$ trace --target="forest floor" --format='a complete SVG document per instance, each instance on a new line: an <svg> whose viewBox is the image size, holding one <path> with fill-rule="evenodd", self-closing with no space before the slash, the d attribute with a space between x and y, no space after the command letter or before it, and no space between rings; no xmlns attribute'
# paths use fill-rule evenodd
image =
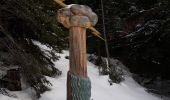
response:
<svg viewBox="0 0 170 100"><path fill-rule="evenodd" d="M116 84L110 85L108 81L109 79L107 75L103 76L99 75L98 68L93 64L89 62L88 63L88 76L90 77L92 85L92 89L91 91L92 93L91 100L164 100L166 99L161 99L160 97L149 93L145 91L145 88L144 88L138 84L129 76L125 77L125 80L119 84ZM59 61L56 61L55 63L55 67L62 71L62 75L58 77L50 78L52 77L47 77L47 78L53 85L48 87L52 90L46 92L43 94L42 94L40 99L38 100L66 100L66 86L67 72L69 68L69 60L64 57L68 56L70 56L69 55L68 51L63 51L63 54L58 54L60 57ZM25 90L17 92L10 92L15 95L16 95L16 98L10 97L0 94L0 100L36 100L34 96L33 92L34 91L29 88L26 88Z"/></svg>

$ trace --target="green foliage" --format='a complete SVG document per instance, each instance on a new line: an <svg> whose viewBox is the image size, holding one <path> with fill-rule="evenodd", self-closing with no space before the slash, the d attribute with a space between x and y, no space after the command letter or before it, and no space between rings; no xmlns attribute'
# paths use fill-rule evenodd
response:
<svg viewBox="0 0 170 100"><path fill-rule="evenodd" d="M170 44L169 46L170 41L169 37L170 11L170 0L103 0L104 7L106 32L109 44L110 56L116 58L120 60L128 67L129 67L131 72L139 74L146 74L146 76L160 76L164 78L170 78L170 73L169 75L170 68L167 66L170 66L169 62L170 60ZM99 40L95 41L95 38L89 37L88 41L89 45L88 50L90 53L94 53L100 56L106 56L106 52L103 48L105 47L104 42ZM93 8L97 14L99 18L98 24L96 26L98 30L102 33L103 28L102 23L101 7L100 0L93 0L86 4ZM115 79L118 76L113 74L109 77Z"/></svg>
<svg viewBox="0 0 170 100"><path fill-rule="evenodd" d="M143 73L142 70L145 73L150 73L151 75L155 73L156 70L156 74L161 74L165 77L169 75L168 73L169 69L169 68L164 66L168 66L170 65L166 62L169 62L169 34L169 25L170 13L169 15L170 9L170 4L169 0L106 0L108 1L103 0L105 17L105 22L107 37L109 41L109 48L111 56L114 57L118 58L124 62L133 72L138 72ZM66 2L73 3L85 4L90 6L97 14L99 18L98 24L96 26L98 30L102 33L103 28L102 24L101 5L101 1L99 0L83 0L85 1L79 0L66 0ZM89 36L88 39L88 51L91 53L96 53L99 55L106 56L104 48L104 42L93 38ZM143 35L149 31L150 30L149 26L145 25L147 24L145 23L152 22L153 19L156 23L158 21L160 24L157 28L152 30L153 31L151 35L147 36ZM126 26L129 27L133 27L133 29L129 28L128 32L125 27L128 22L131 23ZM123 37L126 35L131 33L135 35L131 37ZM141 31L137 32L139 27L140 28L145 27L146 28ZM158 63L153 62L153 61L160 62L160 64ZM137 24L133 26L134 23L138 23ZM137 19L140 17L142 19ZM141 22L139 20L143 19ZM99 45L94 45L94 44L98 44ZM138 24L139 26L136 25ZM153 66L152 68L150 67Z"/></svg>
<svg viewBox="0 0 170 100"><path fill-rule="evenodd" d="M52 0L1 0L0 3L0 57L0 61L4 63L3 64L0 68L6 66L4 67L15 66L19 66L21 71L22 76L25 78L27 83L36 90L37 96L39 97L41 93L49 89L45 86L51 83L44 77L44 75L49 76L53 76L62 74L59 70L54 67L53 60L57 60L58 56L53 52L55 51L60 52L64 49L67 48L67 32L63 31L61 27L58 26L55 15L58 8ZM38 41L43 44L51 48L53 50L51 51L44 51L40 49L37 45L35 45L34 41Z"/></svg>

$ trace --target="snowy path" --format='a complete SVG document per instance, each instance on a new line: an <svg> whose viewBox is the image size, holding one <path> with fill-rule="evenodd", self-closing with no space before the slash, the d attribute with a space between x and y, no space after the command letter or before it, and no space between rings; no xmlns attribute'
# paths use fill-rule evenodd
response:
<svg viewBox="0 0 170 100"><path fill-rule="evenodd" d="M132 78L128 77L125 80L125 81L120 84L112 84L114 85L110 86L108 80L108 76L99 76L98 71L92 63L88 62L88 76L90 77L92 84L92 100L161 100L161 99L146 92L145 92L144 88L138 85ZM55 66L60 70L62 71L62 75L59 77L53 78L47 77L48 79L53 85L51 88L51 91L48 91L44 93L40 99L41 100L66 100L66 79L67 73L69 66L69 60L64 57L69 55L68 52L64 51L64 54L59 54L61 57L59 61L55 62ZM18 98L16 99L7 97L0 94L0 100L31 100L30 97L31 94L26 93L30 90L26 90L28 91L17 92L17 94Z"/></svg>
<svg viewBox="0 0 170 100"><path fill-rule="evenodd" d="M92 63L88 62L88 76L90 77L92 84L92 100L160 100L160 99L152 95L145 92L144 88L143 88L136 83L132 78L126 78L126 80L120 84L112 84L114 85L110 86L108 80L108 76L99 76L98 71L98 70ZM41 97L40 100L66 100L66 78L69 64L69 60L65 59L66 58L64 57L69 55L68 52L64 52L64 54L60 54L61 58L60 60L55 63L56 67L63 72L62 76L58 78L47 78L55 85L52 87L52 91L47 92L42 95L42 99Z"/></svg>

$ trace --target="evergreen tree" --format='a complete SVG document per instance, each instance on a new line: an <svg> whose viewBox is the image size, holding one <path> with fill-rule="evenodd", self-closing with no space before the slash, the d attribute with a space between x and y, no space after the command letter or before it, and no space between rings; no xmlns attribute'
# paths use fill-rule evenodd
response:
<svg viewBox="0 0 170 100"><path fill-rule="evenodd" d="M67 32L63 31L61 27L59 27L55 17L56 12L58 8L54 3L52 0L1 0L0 3L0 62L3 64L0 64L0 68L4 67L9 68L11 67L9 66L18 66L21 74L29 85L35 89L38 97L41 96L39 95L48 89L46 85L51 83L44 77L44 75L49 76L53 76L62 74L61 73L61 71L60 71L54 67L53 61L58 59L59 58L55 53L54 51L61 52L61 49L62 50L67 47ZM47 46L52 49L52 51L45 51L35 44L35 40Z"/></svg>
<svg viewBox="0 0 170 100"><path fill-rule="evenodd" d="M170 66L168 62L170 61L169 54L169 48L170 50L169 43L169 24L170 14L169 16L170 8L170 4L169 0L108 0L103 2L104 4L105 22L107 38L109 41L109 49L111 56L120 60L128 67L129 67L132 72L138 74L146 74L146 77L159 76L163 78L169 78L169 72L170 68L166 66ZM97 52L98 55L106 56L106 52L103 48L105 47L103 41L97 40L90 36L89 35L88 42L89 46L88 48L88 52L93 53ZM93 0L88 2L88 0L86 2L87 6L88 5L96 12L99 18L98 24L96 26L98 30L102 33L103 26L102 25L102 18L101 11L100 0ZM95 46L92 44L100 44L100 47L96 45Z"/></svg>

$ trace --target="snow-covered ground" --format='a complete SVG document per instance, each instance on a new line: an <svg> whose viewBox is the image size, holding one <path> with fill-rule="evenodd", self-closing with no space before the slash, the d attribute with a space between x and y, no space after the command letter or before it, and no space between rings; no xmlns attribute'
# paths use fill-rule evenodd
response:
<svg viewBox="0 0 170 100"><path fill-rule="evenodd" d="M108 76L99 76L98 71L98 70L95 65L91 64L93 63L88 62L88 76L90 77L92 84L92 95L91 100L161 100L160 98L146 92L144 88L139 85L130 77L126 77L124 81L122 83L118 84L114 84L110 86L108 80ZM48 91L43 94L42 95L40 99L41 100L66 100L66 80L67 72L69 68L69 60L64 58L66 57L64 56L69 56L68 51L64 51L64 53L62 54L57 54L61 56L61 57L59 61L55 62L55 66L60 70L62 71L62 75L59 77L54 78L48 77L46 78L54 85L50 87L52 91ZM0 100L35 100L35 98L31 98L32 96L32 95L29 88L25 90L20 92L12 92L17 95L18 98L11 98L0 94Z"/></svg>

